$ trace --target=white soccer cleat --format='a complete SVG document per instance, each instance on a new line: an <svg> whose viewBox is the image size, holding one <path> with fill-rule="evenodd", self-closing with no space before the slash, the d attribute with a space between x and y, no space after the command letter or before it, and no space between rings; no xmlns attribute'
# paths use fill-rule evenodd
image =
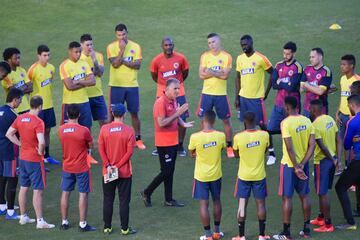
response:
<svg viewBox="0 0 360 240"><path fill-rule="evenodd" d="M266 162L267 166L268 166L272 165L276 163L276 157L271 155L269 155L267 160L267 164Z"/></svg>
<svg viewBox="0 0 360 240"><path fill-rule="evenodd" d="M25 214L26 215L22 215L21 214L20 219L19 221L20 225L24 225L30 223L34 223L35 221L35 219L33 219L29 218L29 216Z"/></svg>
<svg viewBox="0 0 360 240"><path fill-rule="evenodd" d="M36 228L37 229L50 229L55 227L55 226L54 224L50 224L45 221L41 221L43 222L38 223L40 222L37 223Z"/></svg>

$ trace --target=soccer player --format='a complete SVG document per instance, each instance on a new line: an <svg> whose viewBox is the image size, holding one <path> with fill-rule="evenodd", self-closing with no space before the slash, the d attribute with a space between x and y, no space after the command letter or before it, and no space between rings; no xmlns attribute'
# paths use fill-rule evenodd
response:
<svg viewBox="0 0 360 240"><path fill-rule="evenodd" d="M24 68L20 67L20 60L21 54L18 48L6 48L3 53L3 59L8 63L12 70L7 76L1 83L5 91L5 94L7 94L10 88L14 87L19 89L23 91L24 95L22 101L20 105L16 110L17 114L21 114L29 111L29 95L33 90L32 84L29 79Z"/></svg>
<svg viewBox="0 0 360 240"><path fill-rule="evenodd" d="M259 235L258 239L261 240L269 239L269 236L265 235L266 215L265 199L267 196L267 192L265 166L265 154L269 145L269 136L268 132L260 130L256 130L256 114L250 111L244 114L244 120L245 130L239 133L234 136L234 151L236 158L240 158L238 173L238 177L235 189L234 194L238 199L239 206L237 214L237 217L239 229L239 235L231 239L236 240L245 240L245 230L246 210L249 198L252 190L256 201L257 211L257 215L259 223Z"/></svg>
<svg viewBox="0 0 360 240"><path fill-rule="evenodd" d="M323 103L323 113L328 115L328 104L327 97L329 88L330 90L332 79L332 74L329 68L323 64L324 53L321 48L313 48L310 52L310 65L306 66L301 80L300 91L305 91L305 96L303 106L303 115L310 118L310 102L315 99L320 99Z"/></svg>
<svg viewBox="0 0 360 240"><path fill-rule="evenodd" d="M204 52L201 56L199 70L199 77L203 82L203 88L198 107L197 115L201 118L203 118L205 112L214 108L218 117L223 121L227 145L227 156L230 158L234 157L232 146L232 134L231 115L231 111L227 95L227 79L232 66L232 56L223 50L222 49L220 36L216 33L211 33L207 36L209 51Z"/></svg>
<svg viewBox="0 0 360 240"><path fill-rule="evenodd" d="M79 125L78 121L80 116L80 107L76 104L70 104L67 108L67 113L69 120L68 122L60 126L58 130L58 135L62 146L63 156L63 168L61 186L62 191L61 200L61 210L62 222L60 228L62 230L67 230L70 226L68 219L69 200L71 192L74 190L76 182L77 183L79 195L79 213L80 217L79 226L79 231L83 232L93 231L97 230L86 222L88 206L88 196L91 191L92 187L90 168L89 167L87 161L88 150L93 147L93 140L89 129L84 126Z"/></svg>
<svg viewBox="0 0 360 240"><path fill-rule="evenodd" d="M17 118L17 114L15 113L15 109L20 105L23 94L21 90L15 88L11 88L6 98L6 104L0 107L0 153L1 151L0 160L0 215L5 215L6 213L5 219L10 220L14 220L19 219L18 214L14 210L14 206L16 193L16 189L18 181L16 170L17 165L18 149L6 136L6 132L15 120ZM6 194L6 200L4 199Z"/></svg>
<svg viewBox="0 0 360 240"><path fill-rule="evenodd" d="M285 108L286 112L289 116L282 121L281 126L281 130L283 142L283 156L280 167L280 174L278 194L282 197L283 223L283 231L278 234L273 236L274 239L291 239L290 227L292 210L292 198L295 189L298 194L302 205L302 207L304 218L304 227L300 234L303 237L310 237L310 224L311 208L309 196L309 163L308 163L314 152L315 146L315 131L309 119L299 114L299 104L296 98L292 96L285 97Z"/></svg>
<svg viewBox="0 0 360 240"><path fill-rule="evenodd" d="M196 157L195 165L193 191L193 198L200 201L200 217L205 233L204 235L200 237L200 240L210 240L214 239L216 240L221 238L225 235L220 230L220 225L222 212L221 199L220 197L221 193L222 171L221 164L221 151L226 148L225 133L214 130L216 115L212 109L204 113L202 130L191 135L188 148L192 157ZM214 215L214 233L211 232L209 210L208 211L209 203L209 193L210 193L213 201Z"/></svg>
<svg viewBox="0 0 360 240"><path fill-rule="evenodd" d="M41 45L37 47L38 61L31 66L27 74L29 79L33 85L33 91L30 95L30 97L35 96L41 96L43 100L43 106L42 110L39 114L39 117L44 121L45 127L45 153L44 158L45 162L52 164L60 164L60 162L51 157L49 153L50 137L51 128L56 127L56 119L54 110L53 106L52 93L55 70L55 67L49 63L50 55L50 50L48 46L44 45Z"/></svg>
<svg viewBox="0 0 360 240"><path fill-rule="evenodd" d="M360 141L359 137L360 133L360 95L352 95L348 97L348 104L351 114L355 116L348 121L347 127L344 139L344 149L349 151L352 147L354 154L353 158L338 180L335 186L336 192L342 207L343 213L347 223L337 226L338 229L356 230L357 226L353 217L352 212L350 200L347 191L349 187L356 184L360 182Z"/></svg>
<svg viewBox="0 0 360 240"><path fill-rule="evenodd" d="M74 41L69 44L68 50L68 54L69 58L62 62L60 66L60 76L64 84L63 89L62 114L62 118L61 125L68 121L67 108L69 104L78 104L80 111L79 124L88 128L91 129L92 123L92 116L91 109L88 96L87 94L86 87L94 86L96 82L94 75L88 63L80 59L81 53L81 47L80 43Z"/></svg>
<svg viewBox="0 0 360 240"><path fill-rule="evenodd" d="M158 99L162 95L165 90L166 85L166 81L171 78L177 78L180 82L180 86L179 95L176 100L180 106L186 103L185 90L184 86L184 82L188 76L189 70L189 65L187 60L185 56L178 52L174 51L174 43L172 37L164 37L162 40L161 46L164 52L159 54L153 58L151 63L150 70L152 78L157 84L157 91L156 96ZM186 132L186 128L179 126L179 139L178 152L179 156L186 157L186 152L183 146L183 142L185 137ZM185 121L189 116L189 112L187 111L180 117ZM153 155L157 155L156 149L154 152L153 150Z"/></svg>
<svg viewBox="0 0 360 240"><path fill-rule="evenodd" d="M146 147L141 139L140 129L141 125L138 113L140 110L140 102L138 78L138 72L141 66L142 60L142 54L140 45L128 39L128 31L125 24L120 23L115 28L115 35L117 40L107 46L107 57L111 63L110 69L109 82L110 92L109 94L110 104L123 103L127 103L127 108L130 113L133 127L135 131L136 142L137 148L144 150Z"/></svg>
<svg viewBox="0 0 360 240"><path fill-rule="evenodd" d="M188 128L193 126L193 122L185 122L179 117L188 110L188 104L186 103L179 107L178 108L176 100L180 87L180 82L176 79L172 78L166 81L166 88L164 94L154 102L153 115L155 135L155 144L158 150L160 166L160 172L145 189L141 193L145 206L150 208L152 205L151 200L151 196L155 189L164 181L165 199L164 205L171 207L182 207L185 205L173 198L173 177L175 169L175 164L177 155L178 143L178 125L182 125L183 127Z"/></svg>
<svg viewBox="0 0 360 240"><path fill-rule="evenodd" d="M331 189L335 170L339 163L337 160L341 158L342 140L338 128L334 119L328 115L322 113L323 104L321 100L317 99L310 102L310 115L313 120L313 124L315 131L316 147L314 153L314 158L315 178L314 180L316 192L319 197L319 203L320 211L318 217L315 219L310 221L311 224L321 226L313 230L316 232L334 232L334 227L331 221L330 214L330 204L328 196L328 190Z"/></svg>
<svg viewBox="0 0 360 240"><path fill-rule="evenodd" d="M7 77L7 76L11 71L10 65L6 62L0 62L0 81Z"/></svg>
<svg viewBox="0 0 360 240"><path fill-rule="evenodd" d="M103 180L103 209L104 233L110 234L112 231L112 221L113 207L116 190L118 190L119 203L121 227L121 233L124 235L135 234L136 230L128 226L129 222L129 205L131 196L132 174L132 164L130 159L132 156L134 147L136 146L134 132L131 127L124 124L124 120L126 109L123 104L119 103L119 104L112 105L111 109L114 121L105 125L101 128L98 140L99 146L99 151L102 161L102 172L104 176L116 168L118 173L118 178L110 182L105 183Z"/></svg>
<svg viewBox="0 0 360 240"><path fill-rule="evenodd" d="M18 116L6 133L6 137L13 143L21 147L20 152L19 169L20 167L20 185L19 198L20 214L21 212L19 223L22 225L29 223L34 223L36 219L32 219L27 215L26 206L27 199L26 195L31 185L33 189L33 205L37 219L36 229L44 229L53 228L56 226L46 222L43 217L43 191L46 186L46 179L43 159L45 147L44 132L45 130L44 123L38 116L38 115L42 109L43 102L41 96L35 96L30 99L30 112ZM20 139L20 141L17 135L18 132Z"/></svg>
<svg viewBox="0 0 360 240"><path fill-rule="evenodd" d="M80 41L82 49L82 53L80 59L88 63L95 77L96 81L96 85L91 87L87 87L86 90L89 100L92 116L93 120L99 122L100 128L106 122L108 117L107 113L107 109L102 89L102 80L101 78L103 74L104 70L104 59L102 54L94 50L93 42L91 34L84 34L80 37Z"/></svg>
<svg viewBox="0 0 360 240"><path fill-rule="evenodd" d="M268 131L270 135L270 149L273 149L273 145L272 136L276 134L281 134L280 124L282 120L286 118L286 115L284 107L284 98L287 96L295 96L300 104L300 91L299 93L300 83L303 71L302 65L295 59L295 55L297 48L296 44L290 41L286 43L283 47L283 61L277 63L272 74L272 85L273 89L277 90L274 107L273 107L270 119L267 126ZM271 151L268 157L267 165L275 164L276 161L275 152Z"/></svg>

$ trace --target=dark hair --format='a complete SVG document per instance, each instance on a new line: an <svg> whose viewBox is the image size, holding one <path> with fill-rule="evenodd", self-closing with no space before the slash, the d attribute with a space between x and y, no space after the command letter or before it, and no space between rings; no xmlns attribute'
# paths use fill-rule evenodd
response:
<svg viewBox="0 0 360 240"><path fill-rule="evenodd" d="M356 81L352 83L351 88L351 92L353 92L353 94L360 94L360 81Z"/></svg>
<svg viewBox="0 0 360 240"><path fill-rule="evenodd" d="M113 116L117 118L123 117L124 116L126 112L119 112L116 111L112 112Z"/></svg>
<svg viewBox="0 0 360 240"><path fill-rule="evenodd" d="M246 122L252 124L254 124L256 119L256 117L255 113L251 111L247 111L244 116L245 123Z"/></svg>
<svg viewBox="0 0 360 240"><path fill-rule="evenodd" d="M342 55L341 60L344 60L348 62L354 66L354 69L356 64L356 59L354 55L350 54L347 54L343 56Z"/></svg>
<svg viewBox="0 0 360 240"><path fill-rule="evenodd" d="M92 36L89 34L83 34L80 38L80 42L82 43L86 41L91 41L92 40Z"/></svg>
<svg viewBox="0 0 360 240"><path fill-rule="evenodd" d="M292 109L296 109L298 105L298 103L297 99L293 96L287 96L284 101L285 103L285 105L287 105L291 106Z"/></svg>
<svg viewBox="0 0 360 240"><path fill-rule="evenodd" d="M178 79L174 78L171 78L167 80L166 83L166 87L170 86L172 84L176 84L174 83L179 84L180 84L180 81Z"/></svg>
<svg viewBox="0 0 360 240"><path fill-rule="evenodd" d="M69 106L68 104L67 110L67 114L69 119L75 119L79 118L80 114L80 109L78 105L74 104L70 104Z"/></svg>
<svg viewBox="0 0 360 240"><path fill-rule="evenodd" d="M121 23L117 25L116 25L115 29L115 33L117 31L121 31L126 30L124 31L128 32L126 25L122 23Z"/></svg>
<svg viewBox="0 0 360 240"><path fill-rule="evenodd" d="M19 49L14 47L10 47L12 48L6 48L3 53L3 59L6 61L11 58L14 54L21 54Z"/></svg>
<svg viewBox="0 0 360 240"><path fill-rule="evenodd" d="M250 35L246 34L247 35L243 35L240 39L240 41L244 40L248 40L253 41L252 37Z"/></svg>
<svg viewBox="0 0 360 240"><path fill-rule="evenodd" d="M8 75L11 71L11 69L10 65L6 62L0 62L0 68L6 71Z"/></svg>
<svg viewBox="0 0 360 240"><path fill-rule="evenodd" d="M70 41L68 48L71 49L76 48L80 48L81 46L79 42L75 41L71 42Z"/></svg>
<svg viewBox="0 0 360 240"><path fill-rule="evenodd" d="M46 45L39 45L37 49L38 56L39 54L40 56L42 52L50 52L50 50L48 46Z"/></svg>
<svg viewBox="0 0 360 240"><path fill-rule="evenodd" d="M356 94L349 96L347 99L348 102L354 103L358 106L360 106L360 95Z"/></svg>
<svg viewBox="0 0 360 240"><path fill-rule="evenodd" d="M318 47L314 48L312 48L311 51L314 51L318 53L316 54L321 54L319 55L324 56L324 53L322 49Z"/></svg>
<svg viewBox="0 0 360 240"><path fill-rule="evenodd" d="M20 98L24 95L23 94L22 90L15 88L11 88L8 93L6 99L6 103L10 103L11 102L15 99Z"/></svg>
<svg viewBox="0 0 360 240"><path fill-rule="evenodd" d="M213 110L209 110L205 112L204 117L205 121L213 125L214 124L216 119L216 115L214 111Z"/></svg>
<svg viewBox="0 0 360 240"><path fill-rule="evenodd" d="M312 100L310 103L310 105L315 107L319 109L320 110L322 109L323 105L323 101L319 99L314 99L316 100Z"/></svg>
<svg viewBox="0 0 360 240"><path fill-rule="evenodd" d="M215 37L220 37L219 34L215 33L211 33L207 35L207 39Z"/></svg>
<svg viewBox="0 0 360 240"><path fill-rule="evenodd" d="M297 47L295 43L291 41L287 42L283 47L283 49L290 50L294 53L295 52L297 51Z"/></svg>
<svg viewBox="0 0 360 240"><path fill-rule="evenodd" d="M33 96L30 100L30 108L32 109L36 109L41 106L43 105L43 100L41 96Z"/></svg>

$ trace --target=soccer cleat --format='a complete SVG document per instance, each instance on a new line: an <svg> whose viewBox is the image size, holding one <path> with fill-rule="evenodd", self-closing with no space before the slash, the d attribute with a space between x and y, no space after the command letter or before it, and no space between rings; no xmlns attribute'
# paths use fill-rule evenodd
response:
<svg viewBox="0 0 360 240"><path fill-rule="evenodd" d="M121 234L124 235L130 235L135 234L138 232L136 230L131 228L132 227L128 227L128 229L126 230L121 229Z"/></svg>
<svg viewBox="0 0 360 240"><path fill-rule="evenodd" d="M206 235L200 236L199 240L200 239L201 240L213 240L213 237L211 236L208 237Z"/></svg>
<svg viewBox="0 0 360 240"><path fill-rule="evenodd" d="M227 147L226 153L227 151L227 157L230 158L234 158L235 157L234 152L232 147L230 146L231 147Z"/></svg>
<svg viewBox="0 0 360 240"><path fill-rule="evenodd" d="M182 157L186 157L187 153L185 149L183 147L179 147L178 150L178 155Z"/></svg>
<svg viewBox="0 0 360 240"><path fill-rule="evenodd" d="M246 240L245 236L240 237L239 235L234 237L233 236L232 240Z"/></svg>
<svg viewBox="0 0 360 240"><path fill-rule="evenodd" d="M30 217L26 214L22 216L20 216L20 220L19 221L20 225L24 225L30 223L34 223L35 221L35 219L28 218Z"/></svg>
<svg viewBox="0 0 360 240"><path fill-rule="evenodd" d="M139 149L144 150L146 149L146 147L141 139L136 141L136 145Z"/></svg>
<svg viewBox="0 0 360 240"><path fill-rule="evenodd" d="M141 191L140 194L143 200L145 207L152 207L151 199L149 195L148 197L148 195L143 192L145 191Z"/></svg>
<svg viewBox="0 0 360 240"><path fill-rule="evenodd" d="M310 224L313 225L321 226L325 225L325 221L324 218L320 218L318 217L310 221Z"/></svg>
<svg viewBox="0 0 360 240"><path fill-rule="evenodd" d="M224 233L222 232L215 232L212 234L212 238L215 240L218 240L224 237Z"/></svg>
<svg viewBox="0 0 360 240"><path fill-rule="evenodd" d="M157 149L156 149L152 151L152 156L158 156L158 153Z"/></svg>
<svg viewBox="0 0 360 240"><path fill-rule="evenodd" d="M318 228L314 228L314 230L313 228L314 232L332 232L334 231L334 227L333 224L329 224L331 225L326 226L328 225L324 225Z"/></svg>
<svg viewBox="0 0 360 240"><path fill-rule="evenodd" d="M174 199L170 201L165 201L164 204L164 206L169 207L184 207L185 205L186 204L177 201L177 200Z"/></svg>
<svg viewBox="0 0 360 240"><path fill-rule="evenodd" d="M341 224L336 226L336 229L343 230L355 230L357 229L357 225L355 224L353 225L346 223L345 224Z"/></svg>
<svg viewBox="0 0 360 240"><path fill-rule="evenodd" d="M47 163L55 165L60 165L61 163L61 162L57 160L50 156L46 158L45 157L44 162Z"/></svg>
<svg viewBox="0 0 360 240"><path fill-rule="evenodd" d="M289 235L283 232L278 233L280 234L273 235L273 239L280 240L292 240L292 237Z"/></svg>
<svg viewBox="0 0 360 240"><path fill-rule="evenodd" d="M79 232L83 232L96 231L96 228L91 226L88 224L87 223L85 227L80 227L79 225Z"/></svg>
<svg viewBox="0 0 360 240"><path fill-rule="evenodd" d="M60 226L60 230L68 230L70 227L70 225L68 224L61 224Z"/></svg>
<svg viewBox="0 0 360 240"><path fill-rule="evenodd" d="M104 228L103 232L104 234L108 234L108 235L112 233L112 228Z"/></svg>
<svg viewBox="0 0 360 240"><path fill-rule="evenodd" d="M271 238L271 237L267 235L261 236L263 235L259 235L258 240L266 240Z"/></svg>
<svg viewBox="0 0 360 240"><path fill-rule="evenodd" d="M276 157L272 155L269 155L266 163L267 166L274 165L276 162Z"/></svg>
<svg viewBox="0 0 360 240"><path fill-rule="evenodd" d="M37 222L36 228L39 229L50 229L56 227L54 226L56 225L52 224L47 223L44 219L42 222L38 223Z"/></svg>
<svg viewBox="0 0 360 240"><path fill-rule="evenodd" d="M0 215L6 215L7 213L7 209L3 210L0 210Z"/></svg>
<svg viewBox="0 0 360 240"><path fill-rule="evenodd" d="M310 233L310 229L308 229L308 231L301 230L299 233L299 236L303 238L310 238L311 237Z"/></svg>
<svg viewBox="0 0 360 240"><path fill-rule="evenodd" d="M20 216L15 212L14 211L13 215L10 216L7 212L5 218L7 220L19 220L20 218Z"/></svg>

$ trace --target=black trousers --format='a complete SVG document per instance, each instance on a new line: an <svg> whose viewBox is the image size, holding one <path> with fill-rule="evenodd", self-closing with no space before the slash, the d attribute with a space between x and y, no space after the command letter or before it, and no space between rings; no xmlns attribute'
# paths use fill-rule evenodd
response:
<svg viewBox="0 0 360 240"><path fill-rule="evenodd" d="M16 190L18 181L18 177L8 177L0 176L0 204L4 204L7 203L7 208L10 209L14 209L15 200L16 194ZM5 198L5 192L6 194L6 201Z"/></svg>
<svg viewBox="0 0 360 240"><path fill-rule="evenodd" d="M164 182L165 201L169 201L173 200L173 195L172 197L173 189L173 177L175 169L175 165L177 154L178 145L174 145L176 146L158 147L157 148L158 153L159 157L160 167L160 172L152 181L149 185L144 191L145 195L151 196L151 195L156 188L163 182Z"/></svg>
<svg viewBox="0 0 360 240"><path fill-rule="evenodd" d="M352 161L351 161L346 170L342 173L337 182L335 186L336 192L342 207L343 212L344 216L348 223L353 225L355 223L354 219L352 215L352 210L350 201L347 190L353 185L355 185L360 186L360 160L354 160Z"/></svg>
<svg viewBox="0 0 360 240"><path fill-rule="evenodd" d="M113 205L116 192L116 188L118 190L119 204L119 211L121 226L122 230L127 230L129 221L129 209L130 211L129 205L131 197L131 193L132 177L127 178L120 178L111 182L105 184L103 181L103 197L104 195L103 204L103 214L104 228L111 228L112 224Z"/></svg>

